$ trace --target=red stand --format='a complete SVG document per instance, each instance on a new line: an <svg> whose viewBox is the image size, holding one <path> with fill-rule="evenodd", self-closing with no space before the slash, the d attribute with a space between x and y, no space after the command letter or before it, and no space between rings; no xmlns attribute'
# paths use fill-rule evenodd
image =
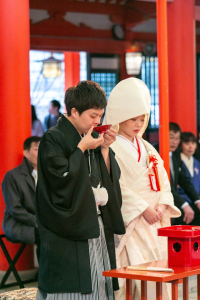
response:
<svg viewBox="0 0 200 300"><path fill-rule="evenodd" d="M174 226L162 228L158 229L158 236L168 236L168 263L169 267L190 267L200 265L200 226L193 226L182 225L178 226Z"/></svg>

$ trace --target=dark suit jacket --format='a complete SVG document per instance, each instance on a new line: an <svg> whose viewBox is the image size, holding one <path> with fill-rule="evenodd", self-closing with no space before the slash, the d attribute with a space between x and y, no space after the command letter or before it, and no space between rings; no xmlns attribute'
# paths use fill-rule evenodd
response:
<svg viewBox="0 0 200 300"><path fill-rule="evenodd" d="M190 179L187 175L185 169L181 160L180 153L179 149L178 149L172 153L172 157L174 169L174 178L170 172L171 185L172 195L173 193L175 205L179 208L185 203L185 199L178 194L177 189L177 185L181 186L189 197L193 203L200 198L199 197L199 196L190 180Z"/></svg>
<svg viewBox="0 0 200 300"><path fill-rule="evenodd" d="M11 170L7 172L3 180L2 185L2 190L4 199L6 206L4 214L3 225L3 229L6 236L13 242L18 242L33 243L35 239L34 229L36 225L35 206L35 185L34 180L30 172L29 167L29 163L24 157L22 164Z"/></svg>

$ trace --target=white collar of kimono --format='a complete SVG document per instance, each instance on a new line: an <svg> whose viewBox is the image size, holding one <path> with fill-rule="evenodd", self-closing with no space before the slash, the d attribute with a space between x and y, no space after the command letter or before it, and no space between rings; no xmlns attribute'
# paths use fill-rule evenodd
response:
<svg viewBox="0 0 200 300"><path fill-rule="evenodd" d="M108 124L112 124L114 128L118 131L118 124L122 122L141 115L145 115L145 120L144 125L138 134L139 138L142 136L148 124L149 117L150 113L151 99L149 91L147 87L144 82L136 78L129 78L119 82L111 92L106 109L106 113L103 121L103 125Z"/></svg>
<svg viewBox="0 0 200 300"><path fill-rule="evenodd" d="M193 156L189 156L191 157L189 158L183 153L181 153L181 159L185 164L188 169L188 170L190 173L191 177L195 176L194 175L194 170L193 166L194 162Z"/></svg>
<svg viewBox="0 0 200 300"><path fill-rule="evenodd" d="M137 148L138 148L135 137L133 141L134 142L132 142L123 136L119 135L117 135L116 140L124 147L127 152L131 154L138 163L144 168L147 168L147 151L144 145L140 139L138 139L139 147L140 147L141 157L139 162L138 162L139 152Z"/></svg>

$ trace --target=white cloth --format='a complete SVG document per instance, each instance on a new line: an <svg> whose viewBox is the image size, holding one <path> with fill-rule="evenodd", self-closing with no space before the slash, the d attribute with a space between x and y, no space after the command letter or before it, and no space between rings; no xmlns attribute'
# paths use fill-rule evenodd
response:
<svg viewBox="0 0 200 300"><path fill-rule="evenodd" d="M98 207L98 205L102 206L105 206L107 204L108 200L108 194L107 190L103 187L100 187L100 183L97 187L97 188L92 187L93 192L95 197L95 200Z"/></svg>
<svg viewBox="0 0 200 300"><path fill-rule="evenodd" d="M149 172L148 168L143 168L128 150L117 141L112 144L111 147L115 153L116 159L120 167L121 171L120 185L122 194L122 213L126 229L126 233L123 237L119 236L115 236L116 244L116 250L117 268L125 267L129 265L136 265L147 262L164 259L167 259L167 239L164 237L158 237L157 232L157 228L170 226L170 218L180 216L180 210L174 206L171 190L167 174L163 166L163 162L156 150L148 143L142 139L139 139L145 148L146 156L150 151L158 160L158 169L161 181L161 192L156 192L150 189ZM165 212L160 222L158 222L152 225L149 225L142 215L148 206L154 207L159 204L163 204L168 205L168 209ZM125 284L124 280L120 280L120 291L116 293L116 300L125 300ZM154 299L154 286L150 285L147 294L152 296L148 299ZM163 288L165 295L163 299L170 300L169 292L165 284ZM140 286L138 282L136 282L137 293L140 293ZM129 144L127 141L127 149Z"/></svg>
<svg viewBox="0 0 200 300"><path fill-rule="evenodd" d="M147 127L150 113L151 101L151 97L148 88L144 82L136 78L129 78L124 80L123 80L117 84L113 90L111 91L106 109L106 113L103 121L103 125L108 124L112 124L114 129L118 130L118 124L126 120L145 114L145 121L143 126L138 134L139 137L143 137L142 136Z"/></svg>
<svg viewBox="0 0 200 300"><path fill-rule="evenodd" d="M33 169L32 173L31 174L34 179L35 183L35 186L37 186L38 175L37 170Z"/></svg>

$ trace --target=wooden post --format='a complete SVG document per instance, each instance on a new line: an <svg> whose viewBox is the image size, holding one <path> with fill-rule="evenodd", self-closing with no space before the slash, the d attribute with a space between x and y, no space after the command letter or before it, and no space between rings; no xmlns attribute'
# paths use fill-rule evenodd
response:
<svg viewBox="0 0 200 300"><path fill-rule="evenodd" d="M126 279L126 300L132 300L132 279Z"/></svg>
<svg viewBox="0 0 200 300"><path fill-rule="evenodd" d="M168 91L168 58L167 35L167 7L166 0L157 0L157 40L158 54L159 76L159 110L160 116L159 139L159 149L161 157L164 161L164 165L170 179L169 156L169 114Z"/></svg>
<svg viewBox="0 0 200 300"><path fill-rule="evenodd" d="M195 24L195 0L190 0L184 1L180 0L176 0L167 4L168 26L168 52L169 74L169 116L170 122L174 122L178 123L182 131L189 131L196 135L197 131L197 111L196 88L196 47Z"/></svg>
<svg viewBox="0 0 200 300"><path fill-rule="evenodd" d="M64 52L65 57L64 62L65 60L65 89L66 91L69 87L76 86L80 80L80 57L79 52Z"/></svg>
<svg viewBox="0 0 200 300"><path fill-rule="evenodd" d="M145 281L141 280L141 300L147 300L147 281Z"/></svg>
<svg viewBox="0 0 200 300"><path fill-rule="evenodd" d="M183 300L189 300L188 287L188 277L187 277L183 279Z"/></svg>
<svg viewBox="0 0 200 300"><path fill-rule="evenodd" d="M29 71L30 30L29 11L29 1L25 0L20 0L16 1L10 0L2 0L0 3L0 54L0 94L1 104L0 115L1 125L0 138L1 142L0 153L1 160L0 177L0 184L6 172L20 164L23 157L23 141L31 135L31 115L30 94ZM24 251L16 265L18 270L28 270L33 268L33 245L28 245ZM19 247L19 244L14 244L7 241L5 243L11 258L14 257ZM0 270L7 270L8 264L0 248ZM0 191L0 223L2 224L3 215L5 207L2 194ZM3 229L0 228L1 234Z"/></svg>

